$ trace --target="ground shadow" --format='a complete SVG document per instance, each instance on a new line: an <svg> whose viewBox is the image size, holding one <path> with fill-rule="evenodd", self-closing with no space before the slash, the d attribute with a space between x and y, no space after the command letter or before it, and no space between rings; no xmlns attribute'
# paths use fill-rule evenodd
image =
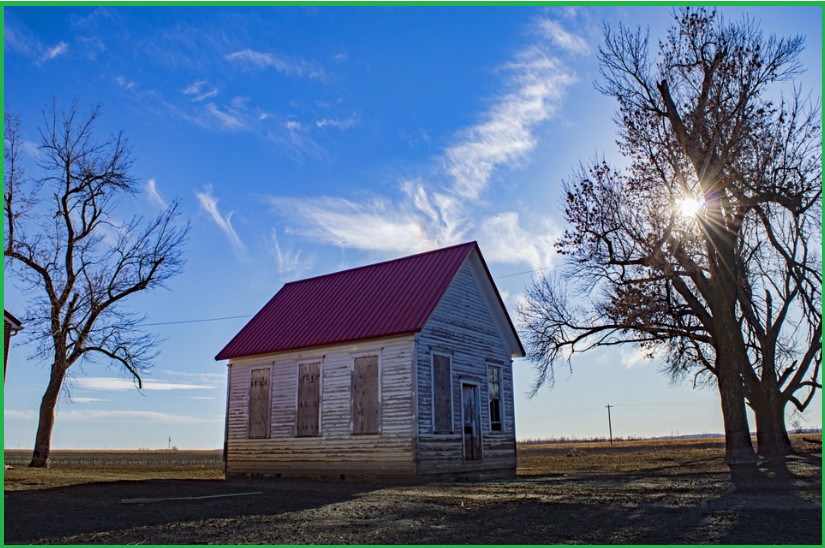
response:
<svg viewBox="0 0 825 548"><path fill-rule="evenodd" d="M669 464L639 473L584 471L563 476L523 477L514 481L420 485L289 479L255 480L160 480L90 484L45 490L6 492L6 543L27 543L278 544L764 544L821 544L821 455L797 454L785 460L763 461L749 471L723 472L721 457ZM137 505L122 505L123 498L201 496L258 491L261 495Z"/></svg>
<svg viewBox="0 0 825 548"><path fill-rule="evenodd" d="M90 533L110 532L137 527L154 526L200 520L274 515L305 510L332 503L344 501L375 488L374 484L360 483L333 482L333 488L320 480L154 480L91 483L46 489L19 491L5 491L4 496L4 544L32 543L45 539L55 539ZM260 491L260 494L195 500L177 500L140 504L124 504L123 499L201 497Z"/></svg>

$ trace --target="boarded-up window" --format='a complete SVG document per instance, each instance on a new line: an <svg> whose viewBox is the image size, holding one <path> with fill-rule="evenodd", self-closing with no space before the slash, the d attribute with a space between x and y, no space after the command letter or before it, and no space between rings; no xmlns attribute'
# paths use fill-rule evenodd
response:
<svg viewBox="0 0 825 548"><path fill-rule="evenodd" d="M502 431L501 404L501 368L496 366L488 365L487 369L488 373L489 418L490 420L490 429L493 431Z"/></svg>
<svg viewBox="0 0 825 548"><path fill-rule="evenodd" d="M352 402L353 434L374 434L379 432L379 378L378 355L364 356L355 358L354 363L352 381Z"/></svg>
<svg viewBox="0 0 825 548"><path fill-rule="evenodd" d="M257 369L251 371L250 399L249 400L249 425L248 434L249 438L268 438L270 434L270 369Z"/></svg>
<svg viewBox="0 0 825 548"><path fill-rule="evenodd" d="M452 408L452 387L450 367L450 356L433 355L432 363L433 367L433 431L438 432L449 433L453 431Z"/></svg>
<svg viewBox="0 0 825 548"><path fill-rule="evenodd" d="M297 436L319 436L321 371L320 362L315 363L303 363L299 365L298 399L297 406Z"/></svg>

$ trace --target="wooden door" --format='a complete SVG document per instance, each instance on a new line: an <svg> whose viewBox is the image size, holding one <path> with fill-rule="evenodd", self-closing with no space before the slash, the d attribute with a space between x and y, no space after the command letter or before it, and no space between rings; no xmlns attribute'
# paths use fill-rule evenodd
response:
<svg viewBox="0 0 825 548"><path fill-rule="evenodd" d="M268 438L270 431L270 418L271 414L270 403L270 369L257 369L251 371L251 375L249 409L249 421L248 434L249 438Z"/></svg>
<svg viewBox="0 0 825 548"><path fill-rule="evenodd" d="M465 460L481 460L482 456L481 451L481 435L479 401L479 390L477 385L466 384L462 384L462 412L464 455Z"/></svg>
<svg viewBox="0 0 825 548"><path fill-rule="evenodd" d="M379 373L378 355L355 357L352 378L352 419L353 423L352 430L353 434L379 434L380 414L379 389L380 380Z"/></svg>
<svg viewBox="0 0 825 548"><path fill-rule="evenodd" d="M320 409L321 363L315 363L303 363L299 365L298 399L297 404L297 436L319 436Z"/></svg>

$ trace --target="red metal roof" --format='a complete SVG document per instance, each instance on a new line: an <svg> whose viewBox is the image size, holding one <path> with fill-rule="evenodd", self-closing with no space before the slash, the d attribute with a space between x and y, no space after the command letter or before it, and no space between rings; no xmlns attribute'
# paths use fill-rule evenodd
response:
<svg viewBox="0 0 825 548"><path fill-rule="evenodd" d="M219 360L257 355L416 332L421 330L463 263L477 246L476 241L394 260L289 283L285 285L215 357Z"/></svg>

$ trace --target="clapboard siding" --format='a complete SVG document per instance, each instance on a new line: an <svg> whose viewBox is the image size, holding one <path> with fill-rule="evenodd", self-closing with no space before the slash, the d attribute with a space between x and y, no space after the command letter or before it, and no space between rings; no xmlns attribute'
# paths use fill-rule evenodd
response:
<svg viewBox="0 0 825 548"><path fill-rule="evenodd" d="M227 473L306 474L362 474L415 475L414 451L415 430L413 391L413 336L405 336L365 342L337 345L315 350L311 349L235 360L229 365L230 401L228 418ZM378 434L352 435L352 370L355 357L377 354L379 373L379 403ZM320 362L321 374L319 436L296 437L298 375L299 364ZM248 428L249 392L251 371L264 366L271 368L271 430L269 439L250 439Z"/></svg>
<svg viewBox="0 0 825 548"><path fill-rule="evenodd" d="M418 412L418 435L417 452L418 474L423 475L516 468L512 362L511 354L491 313L490 306L479 285L479 271L469 259L461 268L422 331L416 337ZM450 355L452 364L452 405L454 434L433 433L432 369L432 357L433 353ZM476 383L480 390L483 459L476 461L464 461L461 427L461 381ZM501 367L502 387L503 432L491 432L488 408L487 364Z"/></svg>

